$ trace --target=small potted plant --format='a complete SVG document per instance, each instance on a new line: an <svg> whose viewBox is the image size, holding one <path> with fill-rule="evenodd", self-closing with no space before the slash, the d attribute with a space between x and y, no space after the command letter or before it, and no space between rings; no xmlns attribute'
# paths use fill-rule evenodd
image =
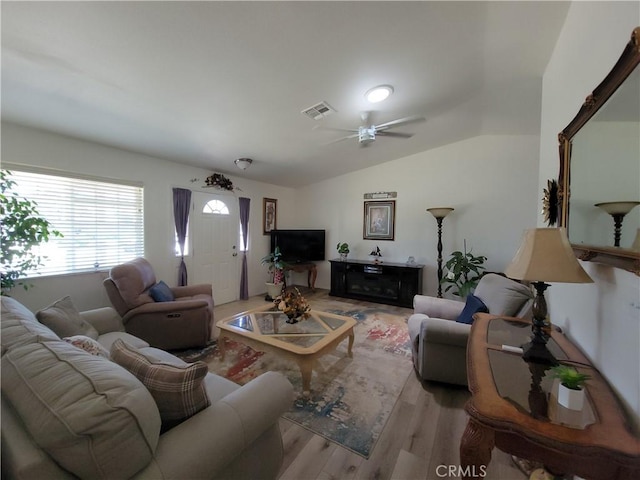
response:
<svg viewBox="0 0 640 480"><path fill-rule="evenodd" d="M553 378L558 378L560 383L558 391L558 403L569 409L576 410L582 410L584 402L584 392L583 388L585 383L591 376L578 372L575 368L565 365L553 366Z"/></svg>
<svg viewBox="0 0 640 480"><path fill-rule="evenodd" d="M345 261L350 251L349 249L349 245L346 243L340 243L340 241L337 245L337 250L339 254L340 258L341 261Z"/></svg>
<svg viewBox="0 0 640 480"><path fill-rule="evenodd" d="M282 259L282 253L277 245L274 250L274 251L265 256L261 260L261 265L268 265L268 274L269 272L271 282L266 282L266 290L267 288L266 300L271 300L278 296L282 292L284 285L284 268L286 267L286 263Z"/></svg>

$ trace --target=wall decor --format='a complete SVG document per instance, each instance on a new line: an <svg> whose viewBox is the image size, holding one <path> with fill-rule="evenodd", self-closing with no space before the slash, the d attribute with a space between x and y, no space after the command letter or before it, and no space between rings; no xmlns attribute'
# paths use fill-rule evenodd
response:
<svg viewBox="0 0 640 480"><path fill-rule="evenodd" d="M395 200L389 201L364 201L363 239L378 240L394 240L395 220Z"/></svg>
<svg viewBox="0 0 640 480"><path fill-rule="evenodd" d="M374 199L372 200L379 199L377 200L383 199L396 198L397 196L397 192L374 192L370 193L365 193L364 195L364 199Z"/></svg>
<svg viewBox="0 0 640 480"><path fill-rule="evenodd" d="M545 221L550 228L555 225L558 219L558 184L555 179L547 180L547 188L543 190L543 208L542 213Z"/></svg>
<svg viewBox="0 0 640 480"><path fill-rule="evenodd" d="M214 173L205 179L205 187L214 187L220 189L232 191L234 188L232 181L227 178L223 175L218 173Z"/></svg>
<svg viewBox="0 0 640 480"><path fill-rule="evenodd" d="M277 229L277 199L263 198L263 235L269 235L271 231Z"/></svg>

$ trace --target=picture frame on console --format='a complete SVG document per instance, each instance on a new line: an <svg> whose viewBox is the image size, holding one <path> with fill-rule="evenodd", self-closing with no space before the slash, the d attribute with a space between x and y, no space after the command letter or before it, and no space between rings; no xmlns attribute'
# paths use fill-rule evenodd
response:
<svg viewBox="0 0 640 480"><path fill-rule="evenodd" d="M269 235L271 231L277 229L277 199L267 198L263 198L263 235Z"/></svg>
<svg viewBox="0 0 640 480"><path fill-rule="evenodd" d="M363 233L363 239L376 240L394 240L395 232L395 200L390 201L364 201L364 208Z"/></svg>

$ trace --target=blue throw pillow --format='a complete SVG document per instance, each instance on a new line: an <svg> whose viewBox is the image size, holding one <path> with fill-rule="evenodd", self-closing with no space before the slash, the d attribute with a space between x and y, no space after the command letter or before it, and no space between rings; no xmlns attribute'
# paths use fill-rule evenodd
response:
<svg viewBox="0 0 640 480"><path fill-rule="evenodd" d="M172 291L168 285L165 282L161 281L149 289L149 293L153 300L157 302L165 302L174 301L175 297Z"/></svg>
<svg viewBox="0 0 640 480"><path fill-rule="evenodd" d="M471 324L473 323L473 315L480 312L483 313L489 313L487 306L477 297L471 294L469 294L466 300L465 306L463 310L459 316L456 321L460 323Z"/></svg>

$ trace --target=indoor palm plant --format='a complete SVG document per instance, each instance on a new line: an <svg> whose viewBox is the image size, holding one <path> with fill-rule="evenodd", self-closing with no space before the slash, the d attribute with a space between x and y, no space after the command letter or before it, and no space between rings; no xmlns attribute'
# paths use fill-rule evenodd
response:
<svg viewBox="0 0 640 480"><path fill-rule="evenodd" d="M483 256L474 256L470 251L466 252L466 240L464 243L464 252L458 251L454 251L451 255L450 259L445 263L447 273L441 281L442 284L450 284L446 287L445 292L453 289L453 294L462 298L466 297L474 290L482 276L485 269L484 264L488 257Z"/></svg>
<svg viewBox="0 0 640 480"><path fill-rule="evenodd" d="M277 245L274 250L274 251L265 256L261 260L261 264L267 266L271 281L266 283L267 291L267 299L272 299L278 296L282 292L284 285L284 269L286 265L282 258L282 254L279 247Z"/></svg>

